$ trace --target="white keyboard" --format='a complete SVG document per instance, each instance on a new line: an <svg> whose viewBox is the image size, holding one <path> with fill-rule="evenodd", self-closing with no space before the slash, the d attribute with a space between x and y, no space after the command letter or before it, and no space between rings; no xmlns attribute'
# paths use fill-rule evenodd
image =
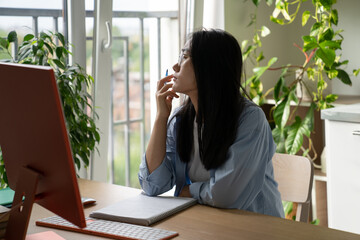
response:
<svg viewBox="0 0 360 240"><path fill-rule="evenodd" d="M98 236L116 239L127 239L125 240L134 239L151 239L155 240L159 239L171 239L179 234L176 232L166 230L150 227L136 225L124 223L105 220L97 219L88 217L86 218L87 228L80 228L64 219L58 216L54 216L46 218L36 221L36 225L41 226L48 227L77 232Z"/></svg>

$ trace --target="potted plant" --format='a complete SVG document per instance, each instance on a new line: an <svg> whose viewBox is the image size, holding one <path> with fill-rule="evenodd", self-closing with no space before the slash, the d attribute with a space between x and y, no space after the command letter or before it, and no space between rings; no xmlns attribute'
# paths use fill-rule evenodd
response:
<svg viewBox="0 0 360 240"><path fill-rule="evenodd" d="M333 6L337 0L312 0L312 8L302 12L302 27L312 24L308 33L302 36L302 46L294 44L304 55L304 63L297 65L274 66L278 58L272 57L265 66L260 63L264 60L264 52L259 52L262 44L261 40L272 32L266 27L257 28L256 11L252 16L250 25L254 25L254 36L251 44L247 41L243 41L242 46L244 61L253 63L253 75L246 79L244 85L248 90L253 101L262 106L268 94L272 91L275 104L271 111L271 123L273 136L277 146L277 153L299 154L301 150L305 156L313 160L317 157L310 135L314 126L314 111L333 107L332 103L339 97L334 94L324 94L327 87L326 77L331 81L336 79L351 86L352 82L347 71L343 69L349 62L341 59L342 29L335 30L339 20L338 12ZM301 4L308 0L266 0L267 6L275 6L269 21L282 25L291 24L298 15ZM266 71L276 71L280 71L278 80L273 88L263 93L261 77ZM299 116L297 110L303 98L296 93L299 84L310 97L310 106L305 117ZM292 205L284 204L285 212L291 212ZM261 0L252 0L257 10ZM307 79L316 86L312 91L308 84ZM304 137L309 140L309 146L303 146ZM353 70L353 74L357 76L360 70ZM285 78L290 76L291 81L286 83ZM289 107L295 102L295 108Z"/></svg>
<svg viewBox="0 0 360 240"><path fill-rule="evenodd" d="M67 49L64 36L60 33L50 33L41 32L38 37L31 34L27 34L20 45L15 56L11 56L10 51L10 43L17 43L17 33L13 31L8 34L7 38L0 38L0 51L7 51L11 59L7 61L23 64L31 64L36 65L51 66L54 70L64 111L66 124L73 154L74 162L78 170L80 169L82 164L85 168L89 165L91 154L95 149L100 140L99 131L95 124L94 118L98 117L91 106L92 96L86 92L85 85L88 89L94 81L92 77L86 74L84 70L77 64L71 65L67 64L68 55L72 53ZM0 169L1 187L5 187L7 183L6 172L2 157L1 148L0 150Z"/></svg>
<svg viewBox="0 0 360 240"><path fill-rule="evenodd" d="M248 44L248 40L242 43L242 47L244 54L244 61L250 61L254 63L253 75L246 79L245 84L246 88L249 89L250 96L254 101L260 105L264 104L267 95L272 91L275 102L275 106L272 110L273 121L273 136L278 146L277 151L283 153L296 154L301 149L304 137L310 138L310 134L313 129L313 111L333 107L332 103L337 99L337 95L333 94L324 95L324 90L327 88L326 77L330 79L337 79L348 85L352 84L350 77L344 68L349 62L341 59L341 46L343 38L341 29L336 31L333 26L338 24L338 11L332 7L336 0L312 0L313 9L306 10L302 14L302 25L305 26L310 18L314 20L308 35L302 36L303 46L294 45L304 54L304 62L300 65L289 65L273 67L277 60L275 57L271 58L265 66L260 66L261 61L265 58L263 52L257 53L261 46L261 37L266 37L271 31L263 25L260 29L255 29L252 44ZM308 0L276 0L274 10L270 20L280 25L291 24L297 15L301 4ZM297 107L290 111L290 103L294 102L298 107L301 102L301 98L297 98L296 89L297 84L303 85L305 90L312 97L311 102L311 106L307 115L303 118L296 115ZM267 70L281 70L280 75L275 87L263 94L262 87L261 76ZM316 83L316 91L311 91L304 77L305 75L312 81ZM289 84L285 84L285 77L291 75L293 79ZM295 12L291 13L289 9L290 5L296 5ZM275 3L271 0L265 1L270 7ZM257 8L259 4L260 0L252 0ZM357 76L360 69L353 70L353 74ZM309 154L306 148L304 154L311 158ZM252 18L252 23L256 23L256 16Z"/></svg>

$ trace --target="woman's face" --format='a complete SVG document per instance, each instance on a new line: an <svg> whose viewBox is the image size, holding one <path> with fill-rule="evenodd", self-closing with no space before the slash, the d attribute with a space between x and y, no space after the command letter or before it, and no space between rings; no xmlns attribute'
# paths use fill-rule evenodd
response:
<svg viewBox="0 0 360 240"><path fill-rule="evenodd" d="M190 43L188 40L187 42L182 50L180 54L179 61L178 63L173 66L173 70L176 72L172 75L174 76L172 89L176 92L182 93L187 95L190 96L193 94L197 94L197 87L195 75L192 62L191 60L190 51Z"/></svg>

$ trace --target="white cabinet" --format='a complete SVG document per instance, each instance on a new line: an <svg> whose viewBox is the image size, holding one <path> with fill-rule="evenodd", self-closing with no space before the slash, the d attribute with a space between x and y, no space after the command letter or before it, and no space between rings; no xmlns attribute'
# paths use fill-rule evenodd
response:
<svg viewBox="0 0 360 240"><path fill-rule="evenodd" d="M327 163L327 192L328 214L328 227L360 234L360 220L359 216L360 212L360 121L358 121L360 117L360 105L356 104L354 109L348 108L331 109L322 111L322 118L325 119L325 135ZM350 113L345 111L350 111Z"/></svg>

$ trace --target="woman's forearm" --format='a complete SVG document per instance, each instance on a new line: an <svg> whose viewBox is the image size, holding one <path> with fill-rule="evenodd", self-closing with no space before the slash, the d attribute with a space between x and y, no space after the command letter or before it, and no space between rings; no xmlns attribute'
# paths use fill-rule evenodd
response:
<svg viewBox="0 0 360 240"><path fill-rule="evenodd" d="M165 156L166 150L166 142L167 128L167 124L168 118L161 117L157 117L155 121L151 136L149 142L146 152L146 159L149 172L150 173L152 173L156 168L160 166Z"/></svg>

